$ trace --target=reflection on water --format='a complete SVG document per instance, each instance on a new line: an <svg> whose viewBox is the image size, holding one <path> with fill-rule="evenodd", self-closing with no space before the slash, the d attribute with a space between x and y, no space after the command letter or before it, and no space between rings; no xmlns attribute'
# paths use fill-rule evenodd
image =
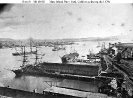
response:
<svg viewBox="0 0 133 98"><path fill-rule="evenodd" d="M23 76L19 78L15 78L8 80L10 79L3 80L3 84L6 86L8 86L12 88L23 90L27 91L31 91L31 92L35 89L37 89L39 93L42 93L43 90L51 86L47 84L46 81L52 81L53 84L58 83L58 81L62 81L62 80L54 78L45 77L41 77L27 76Z"/></svg>
<svg viewBox="0 0 133 98"><path fill-rule="evenodd" d="M98 81L88 82L82 82L84 81L80 82L82 81L72 80L64 79L59 85L59 86L71 88L78 89L86 91L97 92L98 91L97 87L98 85Z"/></svg>
<svg viewBox="0 0 133 98"><path fill-rule="evenodd" d="M49 87L49 85L44 81L52 81L52 84L56 85L61 86L72 88L85 90L89 91L93 91L93 92L97 91L97 83L95 82L96 83L90 82L92 83L77 81L73 80L69 80L65 79L65 80L55 78L43 77L27 76L23 76L19 78L15 78L15 74L9 70L14 68L15 67L19 67L22 63L22 57L20 56L12 56L12 53L16 51L13 49L1 49L0 52L0 78L1 76L0 83L1 81L0 85L8 86L12 88L24 90L29 91L33 91L36 87L38 90L38 92L42 93L43 90ZM89 49L93 51L93 52L97 52L101 49L100 48L96 48L97 44L97 42L80 42L80 43L69 46L69 44L66 48L66 50L54 51L52 51L53 47L43 47L39 50L39 54L44 54L45 52L45 56L43 57L41 61L50 62L55 62L60 63L61 61L60 57L67 53L68 53L72 52L76 50L80 55L81 56L88 54ZM34 63L34 61L35 55L29 55L28 60L31 62L29 63ZM29 51L29 48L26 48L26 51Z"/></svg>

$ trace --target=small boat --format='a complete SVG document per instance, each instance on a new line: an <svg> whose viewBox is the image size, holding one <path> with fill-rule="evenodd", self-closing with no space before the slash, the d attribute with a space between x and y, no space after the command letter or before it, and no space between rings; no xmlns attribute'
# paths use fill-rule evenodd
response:
<svg viewBox="0 0 133 98"><path fill-rule="evenodd" d="M14 56L18 56L23 55L25 54L20 52L16 52L11 54ZM29 54L36 54L36 51L31 51L33 52L26 52L24 53L28 55Z"/></svg>
<svg viewBox="0 0 133 98"><path fill-rule="evenodd" d="M61 47L57 46L59 47L55 46L52 50L53 51L63 50L67 49L65 47Z"/></svg>
<svg viewBox="0 0 133 98"><path fill-rule="evenodd" d="M1 41L0 44L0 49L4 48L3 47Z"/></svg>

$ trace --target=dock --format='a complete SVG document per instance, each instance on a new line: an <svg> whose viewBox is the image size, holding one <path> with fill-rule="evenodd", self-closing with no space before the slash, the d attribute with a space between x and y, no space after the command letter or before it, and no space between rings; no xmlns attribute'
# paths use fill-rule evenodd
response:
<svg viewBox="0 0 133 98"><path fill-rule="evenodd" d="M0 95L0 98L11 98L13 97L4 96Z"/></svg>
<svg viewBox="0 0 133 98"><path fill-rule="evenodd" d="M94 93L86 91L82 91L73 89L70 89L62 87L57 87L53 86L51 87L46 89L43 91L47 94L53 94L59 96L59 95L63 95L72 96L78 98L109 98L107 95L99 93Z"/></svg>

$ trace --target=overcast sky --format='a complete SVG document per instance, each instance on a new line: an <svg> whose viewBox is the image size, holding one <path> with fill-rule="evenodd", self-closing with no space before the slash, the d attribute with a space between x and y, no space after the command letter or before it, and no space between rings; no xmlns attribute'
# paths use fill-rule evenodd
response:
<svg viewBox="0 0 133 98"><path fill-rule="evenodd" d="M10 5L5 8L0 14L0 38L25 39L31 37L39 39L51 39L70 38L76 38L97 37L104 37L121 35L126 34L131 34L133 31L133 5L131 4L34 4L17 4L13 5Z"/></svg>

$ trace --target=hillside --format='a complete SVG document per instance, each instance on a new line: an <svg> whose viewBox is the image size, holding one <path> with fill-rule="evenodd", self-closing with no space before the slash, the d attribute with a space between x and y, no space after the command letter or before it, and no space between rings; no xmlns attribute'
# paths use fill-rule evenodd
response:
<svg viewBox="0 0 133 98"><path fill-rule="evenodd" d="M1 45L5 47L9 47L18 46L25 45L29 46L31 42L33 45L41 45L39 46L51 44L52 45L68 44L71 44L75 42L90 41L112 41L117 40L119 39L115 36L111 36L113 37L105 37L103 38L99 37L95 37L81 38L75 38L61 39L36 39L30 38L28 39L18 40L7 38L0 38L0 43L3 44Z"/></svg>

